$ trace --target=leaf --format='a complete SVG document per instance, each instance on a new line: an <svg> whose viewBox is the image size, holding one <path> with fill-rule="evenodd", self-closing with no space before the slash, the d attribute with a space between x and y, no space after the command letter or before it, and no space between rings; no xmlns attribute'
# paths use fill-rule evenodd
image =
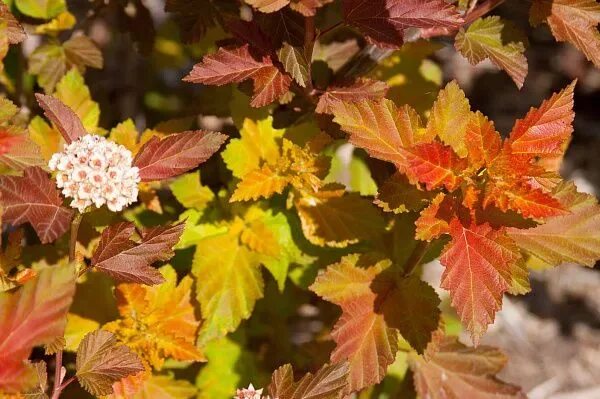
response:
<svg viewBox="0 0 600 399"><path fill-rule="evenodd" d="M46 93L52 93L57 83L68 71L74 67L83 73L86 67L101 68L103 63L102 55L100 51L90 39L84 36L74 36L62 44L55 41L49 42L40 46L35 49L29 58L29 71L31 74L38 75L38 84L43 87Z"/></svg>
<svg viewBox="0 0 600 399"><path fill-rule="evenodd" d="M396 214L412 211L419 211L433 198L430 192L424 191L411 184L405 175L397 172L384 182L380 187L374 203L387 212L392 212Z"/></svg>
<svg viewBox="0 0 600 399"><path fill-rule="evenodd" d="M67 143L70 143L80 137L85 136L87 132L78 116L74 111L59 100L54 97L37 93L36 94L36 98L39 104L44 111L45 116L50 120L59 131Z"/></svg>
<svg viewBox="0 0 600 399"><path fill-rule="evenodd" d="M444 193L439 193L432 201L429 206L422 211L419 217L415 222L416 227L415 238L419 240L431 242L431 241L440 237L441 235L450 233L450 226L448 221L445 217L449 212L443 209L446 196ZM442 217L437 217L440 212Z"/></svg>
<svg viewBox="0 0 600 399"><path fill-rule="evenodd" d="M116 336L108 331L98 330L97 331L87 334L79 346L77 351L76 366L77 371L76 376L80 384L90 393L97 396L110 394L113 392L112 385L115 382L129 375L135 374L144 370L144 368L138 356L134 353L125 345L118 345Z"/></svg>
<svg viewBox="0 0 600 399"><path fill-rule="evenodd" d="M167 265L161 268L160 272L165 280L163 284L155 286L145 286L137 284L120 284L117 288L117 297L121 319L106 324L103 328L116 334L119 339L133 350L145 361L155 368L160 369L164 362L165 358L172 358L183 361L199 361L204 360L204 356L195 345L199 323L196 318L191 296L193 280L188 276L184 277L177 285L177 274L171 266Z"/></svg>
<svg viewBox="0 0 600 399"><path fill-rule="evenodd" d="M343 258L339 263L329 266L326 271L321 272L310 289L324 299L340 306L343 312L332 332L332 336L336 344L336 348L331 355L331 360L335 363L348 360L349 368L349 384L352 392L381 381L385 375L387 368L394 360L397 349L397 331L387 326L382 315L375 312L375 305L376 295L371 289L371 284L377 275L387 266L385 262L378 263L366 269L357 267L358 255L351 255Z"/></svg>
<svg viewBox="0 0 600 399"><path fill-rule="evenodd" d="M595 198L589 195L582 195L579 199L575 188L571 186L569 195L574 196L575 200L567 204L572 213L568 215L549 218L545 223L530 229L520 229L512 228L508 229L509 236L514 239L518 246L522 249L553 266L568 262L593 267L600 257L600 209Z"/></svg>
<svg viewBox="0 0 600 399"><path fill-rule="evenodd" d="M505 212L510 209L518 212L527 218L531 218L541 220L549 217L565 215L569 213L560 203L560 202L544 191L517 184L510 185L508 184L490 184L484 202L484 207L493 202L500 210Z"/></svg>
<svg viewBox="0 0 600 399"><path fill-rule="evenodd" d="M249 377L257 373L253 353L246 351L240 342L231 338L226 337L210 342L206 347L206 352L208 360L206 366L201 369L196 380L196 385L199 391L197 399L229 399L238 386L240 386L244 379Z"/></svg>
<svg viewBox="0 0 600 399"><path fill-rule="evenodd" d="M101 234L100 241L91 261L91 265L101 271L120 281L152 285L159 284L164 281L159 271L149 266L153 263L170 259L174 253L172 249L177 243L184 229L184 224L180 223L170 226L149 228L142 232L140 242L136 243L130 239L135 230L133 223L121 222L108 227Z"/></svg>
<svg viewBox="0 0 600 399"><path fill-rule="evenodd" d="M220 133L200 131L191 131L170 135L164 138L153 137L142 146L133 161L133 165L139 168L139 174L142 181L162 180L182 174L202 164L216 152L228 137Z"/></svg>
<svg viewBox="0 0 600 399"><path fill-rule="evenodd" d="M292 0L290 4L291 8L306 17L315 16L318 9L334 1L335 0Z"/></svg>
<svg viewBox="0 0 600 399"><path fill-rule="evenodd" d="M269 165L264 165L262 168L252 171L244 176L242 180L238 184L230 199L230 202L241 201L256 200L262 197L269 198L274 194L281 194L289 183L289 181L287 177L279 175L276 171L273 171Z"/></svg>
<svg viewBox="0 0 600 399"><path fill-rule="evenodd" d="M11 169L13 171L23 171L30 167L45 167L46 163L43 158L40 152L40 147L35 143L31 139L25 132L21 132L20 129L16 129L9 127L6 132L2 132L2 128L0 128L0 167Z"/></svg>
<svg viewBox="0 0 600 399"><path fill-rule="evenodd" d="M298 382L294 382L294 373L291 365L287 364L277 369L273 374L269 390L272 397L280 399L341 399L346 391L347 385L348 366L345 362L340 364L324 365L314 374L308 373L301 378Z"/></svg>
<svg viewBox="0 0 600 399"><path fill-rule="evenodd" d="M11 369L16 375L22 373L26 368L24 362L29 356L34 346L51 343L58 337L63 335L66 322L66 316L75 292L75 275L73 265L66 265L42 269L37 277L15 291L10 293L0 293L0 366L0 389L5 389L4 383L10 386L14 383L2 377L2 369L6 367L6 371L10 373Z"/></svg>
<svg viewBox="0 0 600 399"><path fill-rule="evenodd" d="M334 121L339 124L344 131L350 134L349 140L353 145L365 149L371 157L394 163L401 172L406 170L408 166L408 148L414 144L416 131L420 128L421 122L418 113L408 106L398 109L392 101L384 99L379 101L370 101L366 100L355 103L336 102L333 106Z"/></svg>
<svg viewBox="0 0 600 399"><path fill-rule="evenodd" d="M145 381L140 391L133 396L133 399L188 399L195 397L197 390L195 386L186 380L177 380L170 374L168 375L154 375Z"/></svg>
<svg viewBox="0 0 600 399"><path fill-rule="evenodd" d="M459 158L452 149L436 141L430 143L420 144L412 148L408 157L409 165L407 171L409 178L424 183L429 191L443 186L450 191L455 190L462 180L460 176L461 172L466 168L467 164L464 159Z"/></svg>
<svg viewBox="0 0 600 399"><path fill-rule="evenodd" d="M467 58L472 65L476 65L488 58L498 67L506 71L513 80L519 89L522 88L528 69L528 65L527 60L524 54L525 46L523 41L518 41L510 40L504 32L507 27L506 23L498 16L488 16L490 17L480 18L475 21L466 29L461 29L457 35L455 41L455 47L463 56Z"/></svg>
<svg viewBox="0 0 600 399"><path fill-rule="evenodd" d="M0 3L0 21L6 22L7 30L7 36L9 44L17 44L25 40L27 36L22 26L12 14L8 6L4 3Z"/></svg>
<svg viewBox="0 0 600 399"><path fill-rule="evenodd" d="M100 326L98 322L94 320L82 317L73 313L69 313L67 316L67 321L64 334L65 344L65 350L73 352L76 352L78 347L85 336L86 335L100 328Z"/></svg>
<svg viewBox="0 0 600 399"><path fill-rule="evenodd" d="M557 41L570 43L583 52L587 59L593 62L596 66L600 66L600 34L596 26L600 23L600 5L594 0L533 0L530 12L530 22L535 26L544 22L548 24L553 35Z"/></svg>
<svg viewBox="0 0 600 399"><path fill-rule="evenodd" d="M256 301L263 296L263 281L258 260L256 256L244 246L240 245L236 236L229 234L222 234L213 237L209 237L198 242L192 268L192 274L200 283L197 287L197 299L200 304L204 321L200 334L200 342L205 343L213 339L221 337L229 332L234 331L242 320L249 318Z"/></svg>
<svg viewBox="0 0 600 399"><path fill-rule="evenodd" d="M372 240L382 233L384 225L383 219L375 207L366 199L355 193L350 193L343 195L332 190L324 190L314 195L303 197L297 200L295 204L302 224L302 229L307 239L315 245L337 247L345 247L362 239Z"/></svg>
<svg viewBox="0 0 600 399"><path fill-rule="evenodd" d="M483 114L478 111L472 115L466 128L465 137L465 143L467 148L469 163L476 168L491 165L493 161L500 153L502 146L502 139L496 130L493 122L489 121Z"/></svg>
<svg viewBox="0 0 600 399"><path fill-rule="evenodd" d="M256 108L268 105L288 93L292 80L289 75L281 73L278 68L271 66L259 71L254 78L254 96L250 104L251 106Z"/></svg>
<svg viewBox="0 0 600 399"><path fill-rule="evenodd" d="M274 165L280 156L280 150L279 139L284 136L285 130L281 129L276 129L272 127L273 119L270 117L256 122L250 119L245 119L242 127L240 131L241 138L231 139L221 155L228 169L231 170L235 177L242 178L247 174L252 171L260 168L262 160L268 164Z"/></svg>
<svg viewBox="0 0 600 399"><path fill-rule="evenodd" d="M456 8L442 0L376 0L372 1L356 0L343 0L343 7L344 18L345 22L359 29L369 41L381 47L398 48L403 42L404 31L409 28L430 28L434 27L457 28L461 26L463 22Z"/></svg>
<svg viewBox="0 0 600 399"><path fill-rule="evenodd" d="M507 236L503 230L494 230L488 225L473 225L469 227L465 227L455 218L450 224L450 233L453 239L444 250L440 259L445 268L442 278L441 287L450 291L452 303L465 327L470 332L473 342L477 344L489 325L494 321L495 313L501 309L502 295L512 287L512 275L521 258L517 247L513 240Z"/></svg>
<svg viewBox="0 0 600 399"><path fill-rule="evenodd" d="M256 8L260 11L266 13L271 13L279 10L289 4L289 0L243 0L248 4Z"/></svg>
<svg viewBox="0 0 600 399"><path fill-rule="evenodd" d="M440 299L432 287L418 278L412 277L405 277L395 281L375 280L374 290L378 295L375 306L379 312L383 313L385 322L388 327L397 329L405 340L419 353L423 352L431 340L433 332L438 328L440 320Z"/></svg>
<svg viewBox="0 0 600 399"><path fill-rule="evenodd" d="M70 209L63 208L61 199L54 183L42 169L38 167L26 168L22 177L12 176L0 176L0 188L3 210L3 221L18 226L26 222L31 224L35 230L42 243L50 243L63 235L69 228L73 213Z"/></svg>
<svg viewBox="0 0 600 399"><path fill-rule="evenodd" d="M463 158L467 156L467 149L465 139L467 127L471 118L471 108L468 100L456 81L451 81L443 90L439 92L438 97L433 106L427 126L427 130L432 136L437 135L446 145L450 146L459 157Z"/></svg>
<svg viewBox="0 0 600 399"><path fill-rule="evenodd" d="M389 88L385 82L363 78L356 80L353 84L345 86L334 86L327 89L320 97L315 112L331 114L335 112L335 103L339 101L346 102L357 102L363 100L370 100L374 101L383 99Z"/></svg>
<svg viewBox="0 0 600 399"><path fill-rule="evenodd" d="M277 53L279 61L282 63L285 70L301 87L306 87L309 79L312 79L308 71L308 60L300 47L295 47L287 43L284 43L283 47L280 48Z"/></svg>
<svg viewBox="0 0 600 399"><path fill-rule="evenodd" d="M426 353L423 357L411 354L410 359L410 366L415 374L415 387L420 397L435 399L459 398L498 399L525 399L526 395L517 387L506 383L494 377L506 366L507 359L499 350L486 346L480 346L476 348L470 348L460 343L454 338L447 337L438 333L435 339L428 348Z"/></svg>
<svg viewBox="0 0 600 399"><path fill-rule="evenodd" d="M553 94L551 98L544 101L538 109L532 107L524 119L517 120L511 132L507 142L513 154L531 157L537 156L542 157L554 156L563 154L573 131L573 122L575 115L573 111L573 98L576 81L575 81L558 93Z"/></svg>
<svg viewBox="0 0 600 399"><path fill-rule="evenodd" d="M57 84L55 93L55 97L62 102L74 112L78 116L82 123L86 132L94 132L97 130L100 116L100 109L98 103L92 100L89 88L87 86L81 73L76 69L71 69Z"/></svg>
<svg viewBox="0 0 600 399"><path fill-rule="evenodd" d="M15 4L19 11L28 16L40 19L51 19L67 8L64 0L15 0Z"/></svg>
<svg viewBox="0 0 600 399"><path fill-rule="evenodd" d="M84 66L89 66L98 69L103 69L103 58L101 52L92 40L85 36L81 35L79 36L73 36L63 44L65 55L70 63L79 67Z"/></svg>
<svg viewBox="0 0 600 399"><path fill-rule="evenodd" d="M189 75L182 79L187 82L221 86L230 83L238 83L251 78L254 82L254 96L251 103L252 107L261 107L272 102L288 92L291 81L290 77L281 73L273 64L269 56L263 56L258 62L249 51L249 44L233 49L220 48L217 53L205 56L202 62L195 65Z"/></svg>
<svg viewBox="0 0 600 399"><path fill-rule="evenodd" d="M210 202L214 200L215 195L209 187L202 185L199 171L196 172L185 174L179 177L168 186L177 200L177 201L187 208L193 208L199 210L205 209Z"/></svg>
<svg viewBox="0 0 600 399"><path fill-rule="evenodd" d="M36 26L35 31L36 34L45 35L50 35L54 36L58 35L62 31L69 30L73 28L77 22L75 16L68 11L64 11L59 14L53 19L47 23Z"/></svg>

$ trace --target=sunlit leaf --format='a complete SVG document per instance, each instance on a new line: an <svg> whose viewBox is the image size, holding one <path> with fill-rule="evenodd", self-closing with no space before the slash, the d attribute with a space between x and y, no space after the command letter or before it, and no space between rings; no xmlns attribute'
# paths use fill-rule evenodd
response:
<svg viewBox="0 0 600 399"><path fill-rule="evenodd" d="M347 387L348 364L344 363L339 364L325 365L314 374L309 373L304 375L298 382L294 381L294 373L291 365L287 364L281 367L274 372L269 387L269 392L274 398L283 399L341 399Z"/></svg>

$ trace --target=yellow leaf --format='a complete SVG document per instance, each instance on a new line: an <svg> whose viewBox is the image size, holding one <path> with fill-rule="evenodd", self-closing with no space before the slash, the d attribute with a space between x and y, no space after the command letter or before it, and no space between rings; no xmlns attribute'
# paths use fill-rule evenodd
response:
<svg viewBox="0 0 600 399"><path fill-rule="evenodd" d="M52 35L56 35L62 31L72 29L76 22L75 17L69 11L64 11L59 14L53 19L47 23L36 26L35 31L38 34L42 35L47 34Z"/></svg>
<svg viewBox="0 0 600 399"><path fill-rule="evenodd" d="M455 81L452 81L440 92L431 112L427 127L427 132L433 136L437 135L443 142L451 147L459 156L463 158L467 156L467 149L465 139L467 127L471 117L471 113L470 104L464 93Z"/></svg>
<svg viewBox="0 0 600 399"><path fill-rule="evenodd" d="M256 200L262 197L269 198L276 193L281 194L289 182L287 177L280 175L268 165L264 165L262 168L254 170L246 174L238 184L230 199L230 202Z"/></svg>
<svg viewBox="0 0 600 399"><path fill-rule="evenodd" d="M178 201L186 208L194 208L198 210L203 210L215 197L213 191L208 187L202 185L199 171L191 173L184 174L171 183L169 187Z"/></svg>
<svg viewBox="0 0 600 399"><path fill-rule="evenodd" d="M39 116L35 116L31 121L28 127L31 140L39 146L43 157L48 162L53 154L61 150L61 145L63 141L61 134L47 123L44 119Z"/></svg>
<svg viewBox="0 0 600 399"><path fill-rule="evenodd" d="M177 285L177 274L171 266L167 265L159 269L166 281L162 284L157 286L148 286L137 284L120 284L117 289L117 294L121 319L105 324L104 329L114 332L119 339L135 351L142 359L150 364L155 368L160 369L166 358L171 358L184 361L199 361L204 360L204 356L195 345L196 334L199 324L195 317L195 313L191 301L192 278L186 276Z"/></svg>
<svg viewBox="0 0 600 399"><path fill-rule="evenodd" d="M131 119L128 119L120 123L110 131L109 139L125 147L129 150L134 154L138 151L138 144L137 142L139 134L134 123Z"/></svg>
<svg viewBox="0 0 600 399"><path fill-rule="evenodd" d="M272 126L272 117L256 122L245 118L243 126L240 132L241 139L232 139L222 153L222 156L227 166L233 173L235 177L242 178L248 173L259 168L262 161L272 165L280 158L279 146L276 140L283 136L285 130L275 129Z"/></svg>
<svg viewBox="0 0 600 399"><path fill-rule="evenodd" d="M74 111L78 115L87 131L93 133L97 131L99 121L100 113L99 105L91 99L90 91L84 81L83 77L77 69L73 68L59 81L56 87L55 96Z"/></svg>
<svg viewBox="0 0 600 399"><path fill-rule="evenodd" d="M85 318L73 313L69 313L67 316L67 323L64 334L65 344L65 350L73 352L76 352L79 345L85 335L101 327L97 321Z"/></svg>

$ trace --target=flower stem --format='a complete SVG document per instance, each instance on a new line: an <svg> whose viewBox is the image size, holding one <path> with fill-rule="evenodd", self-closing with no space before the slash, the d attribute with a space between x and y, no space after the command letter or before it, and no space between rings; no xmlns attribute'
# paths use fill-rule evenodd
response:
<svg viewBox="0 0 600 399"><path fill-rule="evenodd" d="M61 384L61 378L63 350L57 350L55 357L55 363L54 386L51 399L58 399L63 389L73 381L75 377L73 377ZM69 262L75 261L77 238L78 232L82 219L82 213L77 213L71 223L69 246Z"/></svg>

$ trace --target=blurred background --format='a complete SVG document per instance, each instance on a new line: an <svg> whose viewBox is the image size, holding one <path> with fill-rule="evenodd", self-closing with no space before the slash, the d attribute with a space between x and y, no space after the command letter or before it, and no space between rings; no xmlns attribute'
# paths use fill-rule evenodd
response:
<svg viewBox="0 0 600 399"><path fill-rule="evenodd" d="M193 1L166 1L167 13L164 0L115 0L105 1L69 0L68 8L77 18L76 30L85 32L103 50L104 69L89 68L85 76L94 100L101 105L100 127L109 128L131 117L140 132L168 119L173 126L185 127L195 121L202 127L222 130L235 134L229 115L241 102L232 87L204 87L184 83L180 80L203 55L214 50L215 41L227 37L202 9L193 7ZM474 68L454 50L452 41L441 38L432 43L412 43L394 54L388 54L383 66L371 72L392 85L390 97L400 102L409 100L422 111L429 107L443 83L455 78L466 92L473 108L481 111L494 120L499 131L507 135L516 119L524 116L528 110L573 80L578 79L575 100L575 133L562 170L563 176L574 179L580 191L600 195L600 72L571 46L556 43L547 28L530 29L528 25L528 2L518 0L507 2L494 12L516 22L529 32L530 45L526 53L529 63L529 74L522 90L518 90L506 74L498 71L488 62ZM511 361L501 376L505 379L522 386L532 399L600 399L600 273L595 269L566 265L550 270L534 270L532 276L533 293L520 297L507 297L495 323L483 342L500 347ZM314 309L308 306L300 312L305 321L296 323L293 339L301 343L309 340ZM425 269L426 279L434 286L439 284L440 265L430 263ZM40 37L32 36L21 46L25 54L30 53L40 44ZM8 57L6 68L9 73L19 67L19 57ZM203 173L205 183L217 185L220 177ZM183 3L196 12L193 17L181 17ZM348 40L348 48L359 47L341 33L341 40ZM190 45L183 42L198 38ZM33 97L27 101L34 108Z"/></svg>

